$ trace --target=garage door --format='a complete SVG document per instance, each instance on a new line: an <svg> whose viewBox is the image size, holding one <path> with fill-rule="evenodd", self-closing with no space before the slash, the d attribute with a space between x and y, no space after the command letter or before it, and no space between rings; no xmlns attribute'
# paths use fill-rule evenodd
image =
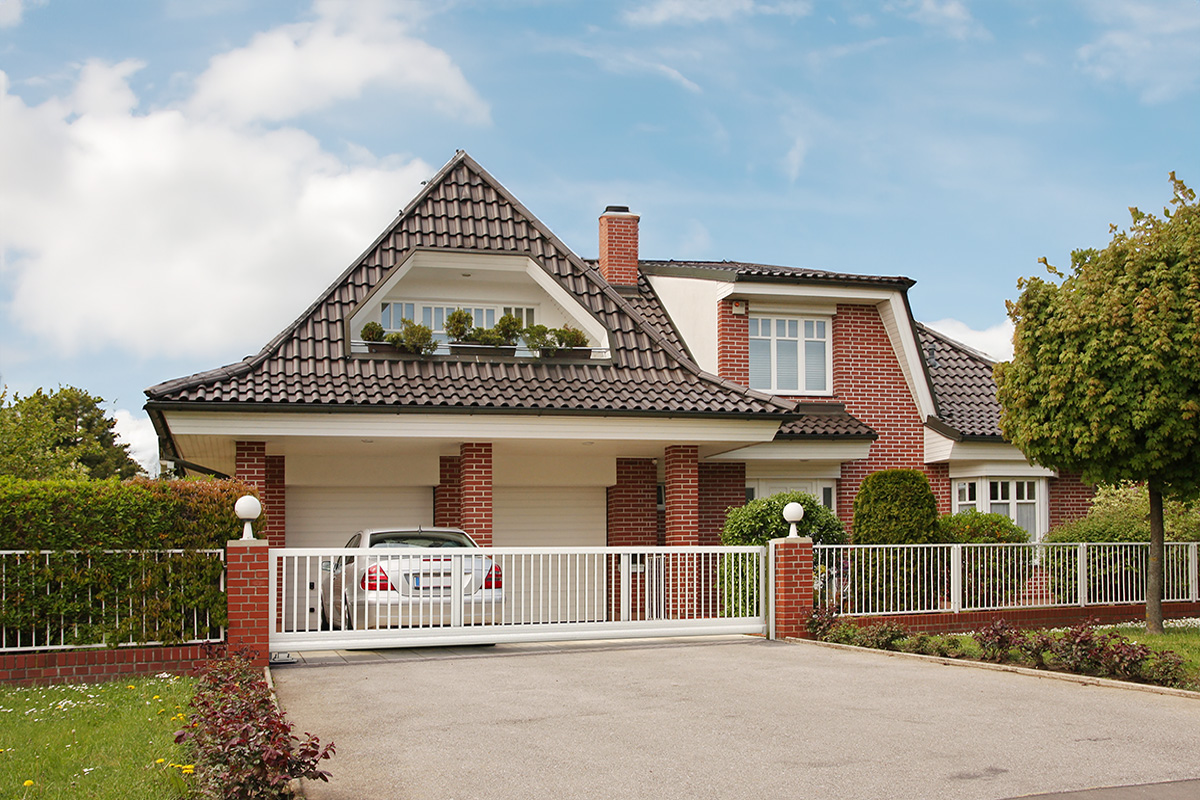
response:
<svg viewBox="0 0 1200 800"><path fill-rule="evenodd" d="M497 487L493 499L494 544L499 547L563 547L604 546L606 542L606 493L604 488L561 488ZM606 575L600 561L560 556L545 555L540 557L504 559L506 597L505 620L513 623L535 618L555 621L562 619L581 619L580 610L585 608L598 619L604 619Z"/></svg>
<svg viewBox="0 0 1200 800"><path fill-rule="evenodd" d="M552 487L498 487L494 489L493 506L493 542L496 546L533 547L556 546L604 546L606 542L606 492L603 487L571 488Z"/></svg>
<svg viewBox="0 0 1200 800"><path fill-rule="evenodd" d="M398 526L431 526L433 522L433 492L431 487L338 487L334 488L288 487L286 498L286 544L290 547L342 547L353 534L361 529Z"/></svg>

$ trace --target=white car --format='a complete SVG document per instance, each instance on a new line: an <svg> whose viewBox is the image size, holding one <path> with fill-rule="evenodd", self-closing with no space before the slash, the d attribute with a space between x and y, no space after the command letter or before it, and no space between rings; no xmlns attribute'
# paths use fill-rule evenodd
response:
<svg viewBox="0 0 1200 800"><path fill-rule="evenodd" d="M337 557L323 564L325 574L321 586L323 623L335 629L367 629L397 627L437 627L453 625L453 592L461 579L462 624L487 624L501 619L504 602L501 567L486 556L462 551L479 548L466 532L451 528L418 528L414 529L377 529L361 531L348 540L345 548L361 550L362 555Z"/></svg>

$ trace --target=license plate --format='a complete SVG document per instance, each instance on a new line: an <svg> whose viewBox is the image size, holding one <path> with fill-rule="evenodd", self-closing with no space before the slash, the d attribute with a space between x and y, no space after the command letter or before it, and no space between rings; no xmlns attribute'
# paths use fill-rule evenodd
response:
<svg viewBox="0 0 1200 800"><path fill-rule="evenodd" d="M449 577L443 574L413 574L413 581L414 588L437 588L439 589L448 588L450 584Z"/></svg>

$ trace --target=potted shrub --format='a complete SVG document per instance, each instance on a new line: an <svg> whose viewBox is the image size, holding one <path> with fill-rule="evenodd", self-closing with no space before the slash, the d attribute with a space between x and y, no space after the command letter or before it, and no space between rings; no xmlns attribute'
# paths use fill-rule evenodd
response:
<svg viewBox="0 0 1200 800"><path fill-rule="evenodd" d="M591 354L588 337L586 333L569 325L564 325L563 327L554 329L550 332L553 336L557 347L547 356L557 358L588 358Z"/></svg>
<svg viewBox="0 0 1200 800"><path fill-rule="evenodd" d="M473 319L471 313L461 308L457 308L445 317L444 331L449 336L451 343L466 342L473 329Z"/></svg>
<svg viewBox="0 0 1200 800"><path fill-rule="evenodd" d="M369 321L360 329L360 338L368 345L368 351L373 353L386 351L388 348L385 342L385 330L379 322Z"/></svg>
<svg viewBox="0 0 1200 800"><path fill-rule="evenodd" d="M557 349L556 341L551 330L545 325L538 324L527 327L521 334L522 339L528 349L542 357L548 357L553 355Z"/></svg>
<svg viewBox="0 0 1200 800"><path fill-rule="evenodd" d="M504 315L492 328L470 327L471 317L469 313L461 309L457 309L446 318L445 327L447 334L451 336L451 352L459 354L495 356L515 356L517 338L522 332L521 321L511 315Z"/></svg>
<svg viewBox="0 0 1200 800"><path fill-rule="evenodd" d="M422 356L430 355L438 348L439 344L434 338L432 331L429 327L404 318L401 322L402 330L387 335L385 340L401 352Z"/></svg>

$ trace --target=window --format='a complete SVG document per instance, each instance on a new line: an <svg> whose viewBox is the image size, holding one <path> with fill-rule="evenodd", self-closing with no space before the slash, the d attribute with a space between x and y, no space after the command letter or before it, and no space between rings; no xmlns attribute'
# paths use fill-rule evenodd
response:
<svg viewBox="0 0 1200 800"><path fill-rule="evenodd" d="M806 319L782 317L761 317L753 316L748 319L750 384L751 388L780 393L805 394L830 393L831 353L829 343L830 320L826 319Z"/></svg>
<svg viewBox="0 0 1200 800"><path fill-rule="evenodd" d="M954 512L970 509L1004 515L1012 520L1030 535L1031 540L1038 540L1043 532L1041 522L1042 480L986 479L956 480L954 490ZM983 500L980 490L985 483L987 487L987 500Z"/></svg>
<svg viewBox="0 0 1200 800"><path fill-rule="evenodd" d="M531 307L501 306L471 306L405 302L383 302L381 306L381 324L387 332L400 330L402 319L408 319L425 325L433 331L435 340L448 343L449 338L444 329L445 317L461 306L472 315L472 324L477 327L489 328L495 325L501 315L510 314L516 317L524 328L534 324L535 309Z"/></svg>
<svg viewBox="0 0 1200 800"><path fill-rule="evenodd" d="M832 510L836 510L835 499L835 482L831 480L807 479L771 479L755 480L751 479L746 481L745 496L747 503L759 497L768 497L782 492L799 491L812 495L823 506Z"/></svg>

